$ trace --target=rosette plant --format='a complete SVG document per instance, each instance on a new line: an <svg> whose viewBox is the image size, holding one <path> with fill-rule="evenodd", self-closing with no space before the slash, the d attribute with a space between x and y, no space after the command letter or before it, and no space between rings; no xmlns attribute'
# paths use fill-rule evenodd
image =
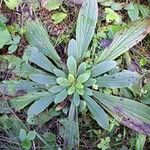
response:
<svg viewBox="0 0 150 150"><path fill-rule="evenodd" d="M109 130L109 120L107 112L118 120L119 122L132 129L143 134L150 135L150 111L149 107L137 101L117 96L115 96L103 93L103 89L106 88L112 89L130 87L139 81L140 77L137 73L126 70L115 72L114 70L117 65L116 58L121 55L142 40L150 31L150 22L149 18L137 21L129 25L114 36L114 40L109 47L101 51L97 59L93 61L93 65L88 65L85 60L85 54L87 50L90 50L90 44L95 31L98 15L98 6L96 0L85 0L79 13L76 29L76 39L71 39L68 45L67 52L68 57L65 63L63 62L51 43L48 34L39 21L30 21L26 23L26 38L30 45L26 50L22 60L18 58L19 59L15 64L10 56L3 57L10 61L12 66L15 66L14 71L17 76L15 80L9 81L5 81L0 85L2 93L9 95L11 95L19 91L25 91L25 94L12 98L9 102L10 106L18 111L19 111L27 107L28 120L38 115L45 110L48 106L52 107L68 99L69 99L70 104L64 137L64 149L70 150L73 149L78 149L79 143L78 107L79 107L81 101L85 101L87 106L93 117L103 129ZM10 84L12 88L13 92L10 93Z"/></svg>

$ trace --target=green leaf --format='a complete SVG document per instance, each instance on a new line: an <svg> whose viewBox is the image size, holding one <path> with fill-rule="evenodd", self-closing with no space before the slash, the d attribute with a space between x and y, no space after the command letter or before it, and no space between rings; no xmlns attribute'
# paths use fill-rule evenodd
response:
<svg viewBox="0 0 150 150"><path fill-rule="evenodd" d="M80 95L84 95L85 92L83 88L81 89L77 89L76 87L76 92Z"/></svg>
<svg viewBox="0 0 150 150"><path fill-rule="evenodd" d="M77 106L76 108L73 102L72 102L70 107L68 119L65 125L64 140L64 146L63 148L67 150L76 149L80 148L79 147L79 132L78 117L78 113Z"/></svg>
<svg viewBox="0 0 150 150"><path fill-rule="evenodd" d="M39 99L49 94L48 92L34 92L26 94L25 95L13 98L9 101L9 103L11 107L11 108L15 108L15 110L19 111L23 109L25 107L31 103L35 100Z"/></svg>
<svg viewBox="0 0 150 150"><path fill-rule="evenodd" d="M64 99L65 101L66 96L67 98L68 93L66 89L65 89L58 94L56 96L54 100L55 104L57 104L63 101Z"/></svg>
<svg viewBox="0 0 150 150"><path fill-rule="evenodd" d="M0 99L0 114L4 114L11 113L11 110L8 104L7 105L7 101L6 101L1 98Z"/></svg>
<svg viewBox="0 0 150 150"><path fill-rule="evenodd" d="M86 87L85 89L85 93L90 96L94 95L93 94L93 91L89 88Z"/></svg>
<svg viewBox="0 0 150 150"><path fill-rule="evenodd" d="M20 129L19 135L19 139L22 143L26 138L26 131L24 129Z"/></svg>
<svg viewBox="0 0 150 150"><path fill-rule="evenodd" d="M68 79L70 83L74 83L75 81L75 77L71 74L69 74L68 77Z"/></svg>
<svg viewBox="0 0 150 150"><path fill-rule="evenodd" d="M34 131L29 131L29 133L27 135L27 139L31 141L33 141L36 137L36 132Z"/></svg>
<svg viewBox="0 0 150 150"><path fill-rule="evenodd" d="M0 84L1 93L11 96L16 96L14 95L18 93L17 92L21 91L26 92L33 92L38 90L42 88L43 87L33 82L25 80L18 80L20 81L16 80L7 80L9 81L4 81L1 83Z"/></svg>
<svg viewBox="0 0 150 150"><path fill-rule="evenodd" d="M66 78L60 77L58 78L56 79L58 80L56 80L59 85L64 86L70 86L70 83Z"/></svg>
<svg viewBox="0 0 150 150"><path fill-rule="evenodd" d="M77 70L77 64L75 58L73 56L69 56L71 57L68 57L67 62L67 66L70 74L74 75L75 77Z"/></svg>
<svg viewBox="0 0 150 150"><path fill-rule="evenodd" d="M41 53L42 53L53 60L57 65L59 65L60 59L60 58L53 46L54 45L52 45L47 32L43 27L41 23L37 21L31 21L31 20L26 23L26 37L30 45L34 47L38 47L36 48L39 49Z"/></svg>
<svg viewBox="0 0 150 150"><path fill-rule="evenodd" d="M131 20L134 21L138 20L140 18L139 15L140 14L139 11L137 3L130 2L132 3L128 4L128 7L127 5L126 9Z"/></svg>
<svg viewBox="0 0 150 150"><path fill-rule="evenodd" d="M17 49L18 45L16 44L14 44L10 46L9 45L8 52L10 54L14 53Z"/></svg>
<svg viewBox="0 0 150 150"><path fill-rule="evenodd" d="M90 97L87 95L85 95L84 98L90 111L94 117L94 118L101 127L107 130L109 129L109 120L106 114L102 108Z"/></svg>
<svg viewBox="0 0 150 150"><path fill-rule="evenodd" d="M66 75L62 70L58 69L54 69L54 74L58 77L66 77Z"/></svg>
<svg viewBox="0 0 150 150"><path fill-rule="evenodd" d="M117 23L121 23L122 19L121 16L112 9L110 8L105 8L106 18L106 22L109 23L115 21Z"/></svg>
<svg viewBox="0 0 150 150"><path fill-rule="evenodd" d="M150 10L148 5L148 7L144 5L138 4L137 3L138 7L138 8L140 12L141 13L143 18L145 18L149 16L150 14Z"/></svg>
<svg viewBox="0 0 150 150"><path fill-rule="evenodd" d="M72 95L75 91L76 90L74 86L71 86L68 90L68 95Z"/></svg>
<svg viewBox="0 0 150 150"><path fill-rule="evenodd" d="M25 139L21 144L23 149L30 150L30 149L32 145L31 141L27 139Z"/></svg>
<svg viewBox="0 0 150 150"><path fill-rule="evenodd" d="M58 13L54 13L51 17L52 21L53 19L54 24L58 24L62 22L67 16L67 14L62 12L56 12Z"/></svg>
<svg viewBox="0 0 150 150"><path fill-rule="evenodd" d="M115 88L122 88L131 86L138 82L140 78L139 79L139 75L135 72L127 71L122 71L122 72L110 75L105 75L101 77L99 77L97 78L97 82L96 84L100 87Z"/></svg>
<svg viewBox="0 0 150 150"><path fill-rule="evenodd" d="M135 45L143 39L150 31L150 19L147 19L143 20L139 20L129 25L127 28L123 29L115 35L114 39L110 46L103 51L100 56L99 61L101 62L107 60L113 60L119 56L126 52Z"/></svg>
<svg viewBox="0 0 150 150"><path fill-rule="evenodd" d="M97 0L85 0L83 3L81 8L79 14L77 22L76 33L76 39L78 46L78 57L81 58L85 53L85 52L88 48L92 38L94 34L94 31L96 26L98 15L98 11Z"/></svg>
<svg viewBox="0 0 150 150"><path fill-rule="evenodd" d="M84 62L80 64L77 71L77 74L80 75L84 73L86 71L87 67L85 62Z"/></svg>
<svg viewBox="0 0 150 150"><path fill-rule="evenodd" d="M57 84L56 79L56 77L48 75L40 74L31 74L30 77L31 80L37 83L47 85L56 85Z"/></svg>
<svg viewBox="0 0 150 150"><path fill-rule="evenodd" d="M86 82L90 77L90 73L89 72L85 72L87 73L84 73L78 76L80 77L77 78L77 82L82 83Z"/></svg>
<svg viewBox="0 0 150 150"><path fill-rule="evenodd" d="M73 95L73 99L72 100L75 106L78 107L80 103L80 97L76 91Z"/></svg>
<svg viewBox="0 0 150 150"><path fill-rule="evenodd" d="M136 141L135 150L144 150L144 146L146 141L146 136L142 134L137 134Z"/></svg>
<svg viewBox="0 0 150 150"><path fill-rule="evenodd" d="M92 73L92 75L90 76L95 77L101 75L115 68L117 64L115 61L106 61L102 62L94 66L91 71Z"/></svg>
<svg viewBox="0 0 150 150"><path fill-rule="evenodd" d="M29 58L28 59L35 64L44 69L52 73L53 73L53 71L56 67L49 61L47 57L46 57L35 47L29 47L27 50L27 54Z"/></svg>
<svg viewBox="0 0 150 150"><path fill-rule="evenodd" d="M32 117L36 116L46 109L54 100L54 95L50 94L48 95L43 97L33 103L28 110L27 115L28 113L28 118L34 118Z"/></svg>
<svg viewBox="0 0 150 150"><path fill-rule="evenodd" d="M57 85L53 86L52 88L50 88L49 92L50 90L50 92L55 94L60 92L65 89L65 87Z"/></svg>
<svg viewBox="0 0 150 150"><path fill-rule="evenodd" d="M121 97L114 96L105 94L95 91L93 96L97 99L99 103L103 105L105 109L111 113L117 120L126 126L138 132L142 133L146 135L150 135L150 131L149 127L150 123L150 108L147 106L143 104L133 100Z"/></svg>
<svg viewBox="0 0 150 150"><path fill-rule="evenodd" d="M9 9L13 10L18 7L21 2L21 0L4 0L4 1L6 5Z"/></svg>
<svg viewBox="0 0 150 150"><path fill-rule="evenodd" d="M49 10L54 10L59 9L60 5L61 7L62 1L63 0L48 0L46 1L47 2L43 1L42 5Z"/></svg>
<svg viewBox="0 0 150 150"><path fill-rule="evenodd" d="M76 60L77 62L78 58L78 49L77 42L73 39L71 39L68 45L68 57L73 56Z"/></svg>
<svg viewBox="0 0 150 150"><path fill-rule="evenodd" d="M93 78L91 78L85 82L85 86L89 87L94 85L95 83L96 85L97 80Z"/></svg>
<svg viewBox="0 0 150 150"><path fill-rule="evenodd" d="M11 40L11 38L10 34L7 29L3 29L5 30L0 30L0 49L2 49L5 44L10 40Z"/></svg>

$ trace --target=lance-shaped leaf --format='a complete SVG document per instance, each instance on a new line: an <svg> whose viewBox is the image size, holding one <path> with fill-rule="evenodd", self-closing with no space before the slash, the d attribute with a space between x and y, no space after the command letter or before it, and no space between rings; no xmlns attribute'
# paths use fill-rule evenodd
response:
<svg viewBox="0 0 150 150"><path fill-rule="evenodd" d="M0 55L0 60L2 63L7 61L7 63L12 67L9 69L12 69L12 72L18 76L20 76L24 78L28 78L30 74L37 73L43 73L43 71L35 68L33 67L29 64L25 63L23 59L20 58L13 55Z"/></svg>
<svg viewBox="0 0 150 150"><path fill-rule="evenodd" d="M110 46L103 51L100 56L99 61L102 61L100 62L107 60L113 60L119 56L127 51L139 42L150 32L150 20L148 17L147 19L141 20L139 20L131 24L127 27L116 34L113 41Z"/></svg>
<svg viewBox="0 0 150 150"><path fill-rule="evenodd" d="M72 101L71 106L69 112L68 120L67 121L65 125L65 129L64 142L64 149L69 150L73 149L77 150L79 147L79 132L78 117L78 111L77 106L76 108L74 104Z"/></svg>
<svg viewBox="0 0 150 150"><path fill-rule="evenodd" d="M147 135L150 135L150 108L147 106L143 104L133 100L125 98L109 95L104 94L96 91L94 91L94 95L93 95L98 101L98 102L104 106L104 108L107 107L107 109L113 112L112 114L123 124L130 128L137 131L138 132L143 133Z"/></svg>
<svg viewBox="0 0 150 150"><path fill-rule="evenodd" d="M99 77L97 78L97 82L96 84L100 87L115 88L121 88L128 87L133 85L139 81L139 76L136 72L126 71L122 71L122 72L110 75L105 75L101 77Z"/></svg>
<svg viewBox="0 0 150 150"><path fill-rule="evenodd" d="M90 97L87 95L85 95L84 98L88 107L90 111L94 117L94 118L101 127L107 130L109 129L109 120L107 115L103 109Z"/></svg>
<svg viewBox="0 0 150 150"><path fill-rule="evenodd" d="M91 73L92 71L92 75L90 76L95 77L101 75L111 70L116 67L117 63L114 61L106 61L102 62L98 64L93 67Z"/></svg>
<svg viewBox="0 0 150 150"><path fill-rule="evenodd" d="M35 100L36 100L49 94L48 92L31 92L27 94L25 94L25 95L13 98L9 101L10 106L13 108L15 108L15 110L19 111L31 103Z"/></svg>
<svg viewBox="0 0 150 150"><path fill-rule="evenodd" d="M76 33L76 39L78 46L78 56L79 58L82 57L82 56L88 48L89 45L94 34L95 29L97 21L98 15L98 11L97 0L85 0L80 10L77 22Z"/></svg>
<svg viewBox="0 0 150 150"><path fill-rule="evenodd" d="M48 75L40 74L31 74L30 77L31 80L37 83L47 85L56 85L57 84L56 79L56 77Z"/></svg>
<svg viewBox="0 0 150 150"><path fill-rule="evenodd" d="M77 64L75 58L73 56L69 56L71 57L68 57L67 62L67 66L70 74L74 75L75 77L77 70Z"/></svg>
<svg viewBox="0 0 150 150"><path fill-rule="evenodd" d="M54 95L49 93L48 95L41 98L33 103L28 110L27 115L28 113L28 118L31 118L39 114L47 108L54 100Z"/></svg>
<svg viewBox="0 0 150 150"><path fill-rule="evenodd" d="M71 39L68 46L68 57L73 56L76 60L77 62L78 56L78 49L77 42L73 39Z"/></svg>
<svg viewBox="0 0 150 150"><path fill-rule="evenodd" d="M22 80L17 81L19 80L8 80L10 81L5 81L1 83L0 84L0 93L7 94L5 95L13 96L20 92L31 92L36 91L43 88L43 86L39 85L36 83L30 81Z"/></svg>
<svg viewBox="0 0 150 150"><path fill-rule="evenodd" d="M78 67L77 71L77 75L81 75L82 74L86 71L87 67L85 62L81 63Z"/></svg>
<svg viewBox="0 0 150 150"><path fill-rule="evenodd" d="M26 37L30 45L34 47L37 47L40 51L42 53L50 58L56 63L60 61L60 58L50 41L47 31L45 30L40 22L36 21L31 21L31 20L26 23Z"/></svg>
<svg viewBox="0 0 150 150"><path fill-rule="evenodd" d="M27 50L27 54L29 58L28 59L35 64L43 69L44 69L52 73L53 73L53 70L57 68L51 63L49 59L45 56L35 47L29 47Z"/></svg>
<svg viewBox="0 0 150 150"><path fill-rule="evenodd" d="M54 100L55 104L57 104L61 102L67 97L68 93L66 89L65 89L58 94L56 96Z"/></svg>

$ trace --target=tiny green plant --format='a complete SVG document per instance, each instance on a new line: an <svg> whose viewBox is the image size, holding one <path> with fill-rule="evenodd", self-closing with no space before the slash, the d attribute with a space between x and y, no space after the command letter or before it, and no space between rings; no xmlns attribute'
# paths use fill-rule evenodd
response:
<svg viewBox="0 0 150 150"><path fill-rule="evenodd" d="M110 46L103 50L92 64L86 63L85 56L86 51L88 50L95 30L98 16L98 6L96 0L85 0L82 6L78 17L76 31L76 39L71 39L68 45L67 53L68 57L65 64L60 58L50 41L47 32L39 21L31 21L26 23L26 37L30 45L26 50L22 60L18 59L18 64L12 61L11 64L16 66L15 70L19 80L6 81L0 84L1 92L5 94L15 96L15 91L26 91L25 95L12 98L9 102L10 106L18 111L19 111L28 106L30 107L27 111L28 117L28 122L31 122L32 118L38 115L50 106L55 106L64 101L67 100L70 105L68 109L68 116L64 134L64 149L69 150L73 149L78 149L79 143L78 109L80 105L81 101L85 101L89 110L99 125L104 129L109 130L109 118L105 110L121 123L130 128L146 135L150 135L150 110L148 106L133 100L104 93L104 89L125 88L132 86L139 81L140 77L137 73L126 70L117 69L117 63L115 59L130 49L145 37L150 31L150 22L149 18L135 22L131 24L116 34L113 41ZM9 90L11 86L11 93ZM10 61L11 59L5 58Z"/></svg>

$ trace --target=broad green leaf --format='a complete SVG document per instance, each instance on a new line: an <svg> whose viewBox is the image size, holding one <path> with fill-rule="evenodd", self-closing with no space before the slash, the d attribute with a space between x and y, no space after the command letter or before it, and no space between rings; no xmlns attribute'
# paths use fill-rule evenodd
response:
<svg viewBox="0 0 150 150"><path fill-rule="evenodd" d="M56 76L59 77L66 77L66 75L62 70L58 69L54 69L54 71L53 71Z"/></svg>
<svg viewBox="0 0 150 150"><path fill-rule="evenodd" d="M99 59L100 62L107 60L113 60L119 56L126 52L135 45L143 39L150 31L150 19L149 18L145 19L139 20L135 22L130 24L129 26L124 29L123 29L115 35L114 39L110 46L103 51L100 56Z"/></svg>
<svg viewBox="0 0 150 150"><path fill-rule="evenodd" d="M28 56L29 58L28 59L35 64L44 69L52 73L53 73L53 71L56 67L49 61L47 57L46 57L35 47L29 47L27 50L27 55L30 55Z"/></svg>
<svg viewBox="0 0 150 150"><path fill-rule="evenodd" d="M101 127L107 130L109 129L109 120L106 113L104 111L92 98L87 95L85 95L84 97L84 101L85 100L88 107L90 111L94 117L94 118Z"/></svg>
<svg viewBox="0 0 150 150"><path fill-rule="evenodd" d="M92 75L90 76L95 77L101 75L115 68L117 64L115 61L106 61L102 62L94 66L91 71L92 73Z"/></svg>
<svg viewBox="0 0 150 150"><path fill-rule="evenodd" d="M70 107L68 119L65 125L64 140L64 146L63 148L67 150L76 149L80 148L79 147L79 132L78 117L78 111L77 106L76 108L73 102L72 102Z"/></svg>
<svg viewBox="0 0 150 150"><path fill-rule="evenodd" d="M21 0L4 0L4 1L6 5L9 9L13 10L18 7L21 2Z"/></svg>
<svg viewBox="0 0 150 150"><path fill-rule="evenodd" d="M92 38L94 34L94 31L96 26L98 15L98 11L97 0L84 0L84 1L80 10L77 22L76 33L76 39L78 46L78 57L81 58L85 53L85 52L88 48Z"/></svg>
<svg viewBox="0 0 150 150"><path fill-rule="evenodd" d="M0 49L2 49L5 44L10 40L11 40L11 38L10 34L7 29L3 29L5 30L0 30Z"/></svg>
<svg viewBox="0 0 150 150"><path fill-rule="evenodd" d="M119 24L120 22L121 24L122 18L122 17L116 12L114 10L110 8L105 8L106 18L106 22L109 23L114 21Z"/></svg>
<svg viewBox="0 0 150 150"><path fill-rule="evenodd" d="M41 53L42 53L53 60L56 64L59 64L60 60L60 58L50 41L47 31L46 31L40 22L36 21L31 21L31 20L26 23L26 37L30 45L34 47L38 47L36 48L39 49Z"/></svg>
<svg viewBox="0 0 150 150"><path fill-rule="evenodd" d="M82 63L78 66L77 73L79 75L83 74L86 70L87 69L86 64L84 61L83 63Z"/></svg>
<svg viewBox="0 0 150 150"><path fill-rule="evenodd" d="M60 92L65 89L65 87L57 85L53 86L52 88L50 88L49 92L50 90L50 92L55 94Z"/></svg>
<svg viewBox="0 0 150 150"><path fill-rule="evenodd" d="M126 9L131 20L134 21L138 20L140 18L139 15L140 15L137 3L132 2L129 4L128 5L126 8Z"/></svg>
<svg viewBox="0 0 150 150"><path fill-rule="evenodd" d="M65 79L67 78L60 77L58 78L56 79L58 80L56 80L59 85L64 86L70 86L70 84L69 80Z"/></svg>
<svg viewBox="0 0 150 150"><path fill-rule="evenodd" d="M53 19L54 24L58 24L64 20L67 16L67 14L62 12L58 12L54 13L51 17L52 21Z"/></svg>
<svg viewBox="0 0 150 150"><path fill-rule="evenodd" d="M76 60L77 62L78 58L78 49L77 42L73 39L71 39L68 45L68 57L73 56Z"/></svg>
<svg viewBox="0 0 150 150"><path fill-rule="evenodd" d="M28 110L27 115L28 113L28 118L32 118L32 117L36 116L46 109L54 100L54 95L50 94L48 95L43 97L33 103Z"/></svg>
<svg viewBox="0 0 150 150"><path fill-rule="evenodd" d="M34 140L36 136L36 132L34 131L29 131L27 135L27 139L31 141L33 141Z"/></svg>
<svg viewBox="0 0 150 150"><path fill-rule="evenodd" d="M138 4L137 3L138 7L138 8L140 12L141 13L143 18L145 18L149 16L150 14L150 10L148 5L148 7L144 5Z"/></svg>
<svg viewBox="0 0 150 150"><path fill-rule="evenodd" d="M11 108L15 108L15 110L19 111L23 109L25 107L31 103L35 100L40 99L40 98L45 96L49 94L48 92L30 92L32 93L25 94L25 95L13 98L9 101L9 103L11 107Z"/></svg>
<svg viewBox="0 0 150 150"><path fill-rule="evenodd" d="M138 82L140 78L138 74L136 72L126 71L122 71L122 72L110 75L105 75L101 77L99 77L97 78L97 82L96 84L100 87L115 88L122 88L131 86Z"/></svg>
<svg viewBox="0 0 150 150"><path fill-rule="evenodd" d="M148 135L150 135L150 127L149 129L150 123L150 108L147 106L143 104L133 100L125 98L109 95L105 94L95 91L94 92L93 96L96 98L99 103L103 105L105 109L109 111L117 120L126 126L132 129L137 131L138 132Z"/></svg>
<svg viewBox="0 0 150 150"><path fill-rule="evenodd" d="M86 82L90 77L90 73L89 72L85 72L87 73L84 73L78 76L77 81L77 82L82 83Z"/></svg>
<svg viewBox="0 0 150 150"><path fill-rule="evenodd" d="M64 99L65 101L66 96L67 98L68 93L66 89L64 89L64 90L60 92L60 93L56 95L54 100L55 104L57 104L63 101Z"/></svg>
<svg viewBox="0 0 150 150"><path fill-rule="evenodd" d="M59 9L59 8L61 5L63 0L47 0L45 1L46 0L42 1L42 6L43 6L49 10L54 10Z"/></svg>
<svg viewBox="0 0 150 150"><path fill-rule="evenodd" d="M76 91L73 95L73 99L72 100L75 106L78 107L80 103L80 97Z"/></svg>
<svg viewBox="0 0 150 150"><path fill-rule="evenodd" d="M69 73L75 76L77 71L77 64L75 58L73 56L69 56L71 57L68 57L67 62L67 67L69 71Z"/></svg>
<svg viewBox="0 0 150 150"><path fill-rule="evenodd" d="M57 84L56 79L56 77L48 75L40 74L31 74L30 77L31 80L37 83L47 85L56 85Z"/></svg>

